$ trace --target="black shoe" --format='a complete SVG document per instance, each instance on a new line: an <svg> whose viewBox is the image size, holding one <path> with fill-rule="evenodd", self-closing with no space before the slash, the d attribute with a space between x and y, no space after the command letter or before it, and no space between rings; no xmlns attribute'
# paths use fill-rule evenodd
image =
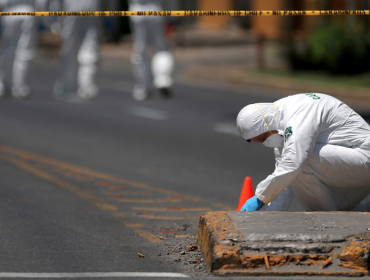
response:
<svg viewBox="0 0 370 280"><path fill-rule="evenodd" d="M170 88L159 88L159 91L162 97L166 99L170 99L173 95L173 94Z"/></svg>

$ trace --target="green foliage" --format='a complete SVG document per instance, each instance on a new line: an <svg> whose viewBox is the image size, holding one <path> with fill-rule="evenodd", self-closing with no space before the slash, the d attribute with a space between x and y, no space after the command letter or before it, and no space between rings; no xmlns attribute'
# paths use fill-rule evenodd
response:
<svg viewBox="0 0 370 280"><path fill-rule="evenodd" d="M290 56L291 65L293 69L320 69L332 74L356 74L368 71L370 71L370 38L369 34L352 32L344 26L335 24L319 28L313 32L305 44L305 51L299 55L296 50L292 49Z"/></svg>

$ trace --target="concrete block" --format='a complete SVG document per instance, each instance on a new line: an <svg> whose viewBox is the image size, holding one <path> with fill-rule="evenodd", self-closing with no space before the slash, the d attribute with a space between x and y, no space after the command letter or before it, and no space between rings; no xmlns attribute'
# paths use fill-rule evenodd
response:
<svg viewBox="0 0 370 280"><path fill-rule="evenodd" d="M369 275L370 263L370 213L346 212L264 212L208 212L200 217L198 236L198 243L203 252L203 257L210 271L215 274L225 274L257 276L263 275L268 276L298 275L347 276L362 276Z"/></svg>

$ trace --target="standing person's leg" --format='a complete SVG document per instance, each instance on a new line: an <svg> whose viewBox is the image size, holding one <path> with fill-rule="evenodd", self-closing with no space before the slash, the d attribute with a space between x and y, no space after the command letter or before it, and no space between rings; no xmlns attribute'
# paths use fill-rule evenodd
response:
<svg viewBox="0 0 370 280"><path fill-rule="evenodd" d="M76 96L77 88L77 81L78 65L77 56L80 49L82 39L81 33L80 18L72 16L73 17L66 17L63 23L61 36L63 41L61 49L61 64L60 69L61 73L59 78L57 80L54 89L54 93L56 98L62 98L68 96Z"/></svg>
<svg viewBox="0 0 370 280"><path fill-rule="evenodd" d="M21 29L21 35L18 41L13 67L13 80L12 95L18 99L22 99L28 96L31 91L29 86L26 81L28 74L29 63L35 56L35 51L37 39L37 21L35 17L26 17L22 20Z"/></svg>
<svg viewBox="0 0 370 280"><path fill-rule="evenodd" d="M137 17L137 18L130 18L133 40L133 53L131 57L131 62L133 66L133 71L136 82L133 92L133 98L139 101L143 100L149 97L152 84L152 78L150 68L150 62L147 51L148 45L148 27L151 23L150 19L146 18Z"/></svg>
<svg viewBox="0 0 370 280"><path fill-rule="evenodd" d="M18 41L21 35L21 25L22 21L17 17L3 17L2 20L2 31L1 42L2 44L0 56L0 98L9 94L13 85L13 64L15 56L15 52L17 47Z"/></svg>
<svg viewBox="0 0 370 280"><path fill-rule="evenodd" d="M81 98L87 100L94 98L98 95L99 90L96 82L96 78L98 70L99 56L100 47L99 32L99 18L83 18L83 24L86 29L84 39L81 47L78 54L78 61L80 65L78 72L78 88L77 95Z"/></svg>
<svg viewBox="0 0 370 280"><path fill-rule="evenodd" d="M151 34L153 37L156 49L156 52L153 57L151 67L154 80L154 86L161 92L164 97L169 98L171 95L170 89L173 83L172 74L174 70L174 59L172 54L169 49L169 45L165 36L165 18L161 17L153 18L153 23L151 26Z"/></svg>

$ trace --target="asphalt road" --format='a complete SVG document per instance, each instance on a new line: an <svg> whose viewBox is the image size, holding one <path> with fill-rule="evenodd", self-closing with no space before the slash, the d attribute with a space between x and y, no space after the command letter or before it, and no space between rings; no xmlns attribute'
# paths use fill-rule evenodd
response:
<svg viewBox="0 0 370 280"><path fill-rule="evenodd" d="M247 143L236 134L235 119L240 109L247 104L257 102L270 102L278 99L262 90L232 87L216 83L212 84L188 79L177 73L173 100L164 100L156 92L149 101L137 102L130 97L133 84L129 61L111 58L103 58L99 77L101 93L96 100L86 103L66 103L52 99L51 90L58 73L58 58L51 54L42 54L32 63L31 84L34 89L33 96L26 100L4 99L0 101L0 214L0 278L62 277L73 279L83 276L87 279L113 279L129 277L139 280L149 276L158 278L189 276L195 278L210 277L201 257L201 252L195 247L199 218L202 213L215 210L231 210L236 208L245 176L251 176L255 185L273 171L274 164L273 151L257 144ZM175 275L154 273L180 273ZM27 273L22 275L6 273ZM44 275L37 273L56 273Z"/></svg>

